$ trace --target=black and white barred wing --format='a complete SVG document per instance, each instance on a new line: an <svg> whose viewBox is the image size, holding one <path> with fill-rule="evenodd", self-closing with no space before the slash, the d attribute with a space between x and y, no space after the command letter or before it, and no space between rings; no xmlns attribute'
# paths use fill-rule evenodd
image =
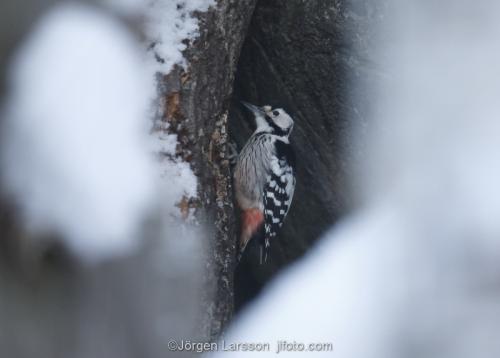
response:
<svg viewBox="0 0 500 358"><path fill-rule="evenodd" d="M264 248L264 261L266 261L271 239L275 237L282 226L291 204L293 197L296 182L294 168L286 158L282 158L273 163L264 189L264 223L265 227Z"/></svg>

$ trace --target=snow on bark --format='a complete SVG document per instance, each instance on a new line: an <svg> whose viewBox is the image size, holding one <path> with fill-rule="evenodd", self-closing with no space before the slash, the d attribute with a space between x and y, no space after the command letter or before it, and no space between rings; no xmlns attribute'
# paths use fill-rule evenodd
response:
<svg viewBox="0 0 500 358"><path fill-rule="evenodd" d="M216 4L214 0L102 0L107 4L119 12L127 16L140 16L144 17L145 25L145 35L147 39L153 67L155 71L167 74L171 71L174 65L180 65L185 67L187 63L183 53L194 39L198 37L199 33L199 24L198 19L195 15L196 12L204 12Z"/></svg>
<svg viewBox="0 0 500 358"><path fill-rule="evenodd" d="M197 37L199 28L198 20L193 13L197 11L202 12L207 11L210 6L215 5L214 0L153 0L148 5L146 25L146 35L152 43L150 51L156 60L156 71L166 74L170 72L175 64L186 67L187 63L183 55L183 51L187 49L189 43Z"/></svg>

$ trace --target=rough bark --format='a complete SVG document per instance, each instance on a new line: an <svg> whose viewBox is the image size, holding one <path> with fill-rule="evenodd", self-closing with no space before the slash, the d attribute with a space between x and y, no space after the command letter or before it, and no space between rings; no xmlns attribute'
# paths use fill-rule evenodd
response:
<svg viewBox="0 0 500 358"><path fill-rule="evenodd" d="M267 104L283 108L293 116L295 123L291 141L297 155L298 170L295 197L282 232L272 245L271 262L263 267L257 264L258 254L255 246L249 246L246 258L237 272L237 297L240 305L254 296L267 281L275 275L278 270L300 256L353 205L352 186L346 179L352 178L351 171L357 160L355 152L362 153L361 148L354 148L360 141L353 137L353 127L362 128L366 125L364 117L370 96L364 94L376 71L366 54L371 44L370 26L380 13L381 2L326 0L309 1L297 0L260 0L257 5L241 55L235 84L237 97L259 105ZM241 148L253 129L249 116L241 106L234 106L231 113L230 134ZM367 86L353 87L354 80L358 83L365 82Z"/></svg>
<svg viewBox="0 0 500 358"><path fill-rule="evenodd" d="M197 208L197 217L206 232L205 238L211 238L206 244L207 251L205 277L206 289L203 300L204 314L201 319L202 329L208 339L214 339L220 334L230 319L233 311L233 273L235 262L236 239L231 176L228 155L228 112L238 58L255 5L255 0L223 0L218 2L217 8L200 15L201 25L200 36L189 48L186 54L189 65L186 71L178 67L164 79L163 90L167 106L166 121L170 123L170 129L179 135L180 146L179 150L182 156L191 163L199 182L199 201L190 204Z"/></svg>

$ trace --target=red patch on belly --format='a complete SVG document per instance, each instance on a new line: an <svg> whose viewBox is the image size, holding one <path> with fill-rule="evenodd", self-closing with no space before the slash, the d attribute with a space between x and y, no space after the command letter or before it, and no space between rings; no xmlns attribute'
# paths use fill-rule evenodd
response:
<svg viewBox="0 0 500 358"><path fill-rule="evenodd" d="M242 212L242 230L240 246L244 247L253 235L259 228L263 224L264 220L264 215L259 209L255 208L251 208Z"/></svg>
<svg viewBox="0 0 500 358"><path fill-rule="evenodd" d="M256 231L256 230L264 220L264 215L259 209L253 208L243 211L243 227L250 229L252 233Z"/></svg>

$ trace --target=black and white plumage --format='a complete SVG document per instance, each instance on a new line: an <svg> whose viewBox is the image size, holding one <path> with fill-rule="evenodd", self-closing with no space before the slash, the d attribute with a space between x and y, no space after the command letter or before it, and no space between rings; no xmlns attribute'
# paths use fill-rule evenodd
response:
<svg viewBox="0 0 500 358"><path fill-rule="evenodd" d="M234 178L236 198L239 206L242 210L242 230L240 240L240 255L253 237L259 236L261 248L261 262L266 260L271 241L276 236L284 221L289 210L293 197L296 182L295 175L295 158L293 150L289 142L289 136L293 128L293 119L282 109L273 109L269 106L259 107L247 103L243 104L254 113L257 128L239 155L235 169Z"/></svg>
<svg viewBox="0 0 500 358"><path fill-rule="evenodd" d="M269 240L277 235L277 233L282 226L291 204L296 183L295 174L295 156L290 144L281 141L276 139L275 144L277 160L272 163L270 172L264 190L264 209L265 237L264 244L267 249L270 244Z"/></svg>

